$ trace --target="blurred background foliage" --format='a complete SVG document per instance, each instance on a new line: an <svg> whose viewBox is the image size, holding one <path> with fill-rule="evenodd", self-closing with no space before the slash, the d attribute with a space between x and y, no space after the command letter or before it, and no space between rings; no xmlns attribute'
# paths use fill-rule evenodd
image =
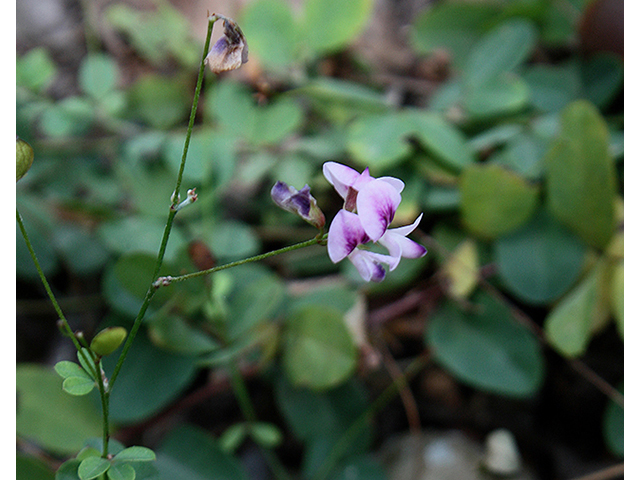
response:
<svg viewBox="0 0 640 480"><path fill-rule="evenodd" d="M149 284L179 165L209 8L237 19L247 38L251 60L239 71L206 79L184 174L186 187L198 187L199 202L180 212L170 238L163 274L185 274L313 237L314 231L270 202L269 189L278 179L300 188L307 182L329 220L341 205L320 171L328 159L403 179L407 185L395 223L408 224L420 211L426 214L414 238L430 249L426 258L405 261L380 284L363 284L350 264L333 265L322 248L314 247L159 290L112 396L111 417L116 438L125 444L137 441L157 450L158 462L136 466L137 478L262 478L250 469L253 444L275 449L291 469L310 479L324 469L333 478L387 478L374 452L388 435L406 430L408 419L388 426L372 406L396 370L425 354L429 360L410 387L425 427L466 428L481 436L494 427L511 427L526 444L538 437L606 464L623 455L623 415L614 394L602 395L589 371L622 390L624 310L623 185L623 14L621 1L555 0L396 2L365 0L261 0L213 5L188 2L50 2L49 17L37 17L43 6L19 7L16 77L17 134L35 148L34 166L17 185L17 203L41 264L73 326L89 338L105 325L130 327ZM18 292L18 479L51 479L53 468L101 434L97 397L70 397L51 367L58 360L75 358L70 343L61 337L19 230L16 257ZM226 368L232 363L249 379L261 424L244 424L231 392ZM553 478L568 478L573 472L549 446ZM483 422L462 412L480 398L488 402ZM349 446L332 452L348 431ZM114 368L115 356L104 359L107 372ZM520 414L501 416L505 404ZM383 407L402 413L403 403ZM522 417L540 424L524 428ZM75 478L71 471L55 478Z"/></svg>

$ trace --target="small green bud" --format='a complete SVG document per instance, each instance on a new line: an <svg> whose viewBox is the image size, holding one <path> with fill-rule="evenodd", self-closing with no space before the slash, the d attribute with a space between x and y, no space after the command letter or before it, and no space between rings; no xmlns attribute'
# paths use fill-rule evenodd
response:
<svg viewBox="0 0 640 480"><path fill-rule="evenodd" d="M100 356L105 356L114 352L123 342L127 335L126 329L122 327L108 327L98 333L93 339L90 345L91 350Z"/></svg>
<svg viewBox="0 0 640 480"><path fill-rule="evenodd" d="M16 140L16 181L20 180L27 172L31 167L34 157L34 153L32 147L26 142L17 137Z"/></svg>

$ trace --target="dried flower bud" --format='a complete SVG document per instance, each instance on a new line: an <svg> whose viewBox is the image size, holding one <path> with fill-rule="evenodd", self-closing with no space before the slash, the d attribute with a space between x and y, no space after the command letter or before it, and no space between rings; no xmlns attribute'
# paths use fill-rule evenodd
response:
<svg viewBox="0 0 640 480"><path fill-rule="evenodd" d="M319 229L323 228L325 224L325 217L323 213L317 205L315 198L310 193L310 188L307 184L299 191L283 182L278 181L271 190L271 197L276 204L283 209L296 214L312 225Z"/></svg>
<svg viewBox="0 0 640 480"><path fill-rule="evenodd" d="M224 29L224 33L222 37L218 39L209 52L205 60L213 73L218 73L236 69L248 61L248 49L245 36L236 22L230 19L220 16L223 20Z"/></svg>

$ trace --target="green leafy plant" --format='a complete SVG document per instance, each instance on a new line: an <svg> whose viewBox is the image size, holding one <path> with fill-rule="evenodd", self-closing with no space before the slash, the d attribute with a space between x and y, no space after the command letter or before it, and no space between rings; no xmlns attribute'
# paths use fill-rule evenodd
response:
<svg viewBox="0 0 640 480"><path fill-rule="evenodd" d="M298 11L282 0L256 0L239 11L239 24L213 14L202 54L183 15L164 1L145 13L118 3L107 8L105 20L128 44L145 72L133 75L114 55L92 47L77 65L77 90L62 99L49 93L61 68L45 48L35 48L17 58L17 271L20 287L43 288L55 308L60 330L78 353L54 365L18 364L18 440L32 442L56 460L18 453L19 479L54 477L59 480L117 479L248 478L237 455L249 444L256 447L276 478L386 478L380 459L370 453L378 447L377 416L401 392L411 428L409 381L428 365L477 394L524 400L548 396L543 386L560 374L548 362L565 363L608 397L597 420L610 453L623 457L623 400L617 364L601 376L589 367L588 355L604 337L622 350L624 329L623 113L619 104L624 69L620 57L604 51L588 57L573 48L584 1L440 2L418 14L407 30L412 52L422 59L446 58L448 72L425 99L405 85L403 101L395 102L353 46L374 14L373 1L305 1ZM410 236L430 251L391 267L384 239L358 237L347 261L333 262L326 249L335 212L362 213L350 203L349 190L336 194L320 172L329 161L352 166L362 188L369 179L403 179L402 202L393 208L391 232L414 225ZM227 390L236 397L236 412L215 427L173 415ZM402 334L387 326L406 314L414 321L408 359L401 353ZM96 325L77 327L68 311L96 312ZM383 268L384 282L363 281L363 268ZM248 45L250 64L237 75L222 73L229 65L242 64ZM93 292L77 305L64 288ZM163 439L134 435L162 424ZM305 206L322 206L328 223L311 214ZM380 388L380 364L395 375ZM278 199L270 190L275 182L287 182ZM215 22L223 38L210 47ZM281 455L293 445L299 456ZM207 79L207 64L219 75Z"/></svg>

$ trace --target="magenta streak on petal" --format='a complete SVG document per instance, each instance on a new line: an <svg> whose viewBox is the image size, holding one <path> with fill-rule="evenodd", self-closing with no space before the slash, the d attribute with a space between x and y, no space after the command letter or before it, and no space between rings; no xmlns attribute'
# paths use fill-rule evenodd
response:
<svg viewBox="0 0 640 480"><path fill-rule="evenodd" d="M334 264L346 258L359 244L367 243L369 240L363 228L358 215L341 209L334 218L329 228L327 245L329 257Z"/></svg>
<svg viewBox="0 0 640 480"><path fill-rule="evenodd" d="M357 210L361 220L363 228L372 241L376 241L382 236L393 219L396 210L401 200L401 196L393 186L383 180L377 179L366 185L358 195L357 202Z"/></svg>
<svg viewBox="0 0 640 480"><path fill-rule="evenodd" d="M379 282L383 280L385 276L385 271L375 254L364 250L356 249L347 257L356 268L361 276L366 281L372 281ZM381 261L387 261L383 257Z"/></svg>

